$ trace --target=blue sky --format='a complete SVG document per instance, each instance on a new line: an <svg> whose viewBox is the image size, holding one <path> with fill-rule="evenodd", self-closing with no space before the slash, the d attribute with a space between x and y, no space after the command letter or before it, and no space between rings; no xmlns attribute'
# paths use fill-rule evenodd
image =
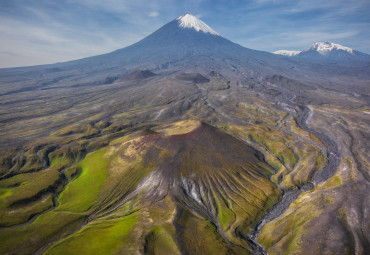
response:
<svg viewBox="0 0 370 255"><path fill-rule="evenodd" d="M60 62L106 53L127 46L140 40L173 19L187 12L197 16L222 35L227 38L246 47L270 52L281 49L292 50L303 50L316 41L332 41L370 54L370 0L364 0L237 0L184 0L180 1L176 0L68 0L0 0L0 67L6 67L31 65Z"/></svg>

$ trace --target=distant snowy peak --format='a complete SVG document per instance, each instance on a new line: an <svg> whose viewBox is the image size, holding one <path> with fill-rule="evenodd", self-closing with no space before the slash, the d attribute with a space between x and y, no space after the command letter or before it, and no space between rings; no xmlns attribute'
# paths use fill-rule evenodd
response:
<svg viewBox="0 0 370 255"><path fill-rule="evenodd" d="M315 51L322 55L326 55L330 52L337 50L342 50L347 52L351 54L354 54L354 50L348 47L342 46L342 45L329 42L317 42L312 45L312 46L305 50L305 52L310 51Z"/></svg>
<svg viewBox="0 0 370 255"><path fill-rule="evenodd" d="M317 42L313 44L308 48L300 52L294 51L281 50L273 52L274 54L278 54L293 58L302 60L307 61L327 61L331 62L335 61L339 62L358 61L370 61L370 55L366 54L345 46L338 44L330 42Z"/></svg>
<svg viewBox="0 0 370 255"><path fill-rule="evenodd" d="M279 50L272 53L285 56L287 56L292 57L290 56L295 56L301 52L299 51L295 51L283 50Z"/></svg>
<svg viewBox="0 0 370 255"><path fill-rule="evenodd" d="M199 32L200 31L204 32L205 33L209 33L214 35L221 36L221 35L214 30L205 23L196 17L190 14L186 14L177 18L179 26L179 27L184 28L194 29Z"/></svg>

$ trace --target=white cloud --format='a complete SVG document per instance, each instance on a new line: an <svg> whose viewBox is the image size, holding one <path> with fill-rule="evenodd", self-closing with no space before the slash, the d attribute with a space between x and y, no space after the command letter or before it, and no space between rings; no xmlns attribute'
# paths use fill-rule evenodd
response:
<svg viewBox="0 0 370 255"><path fill-rule="evenodd" d="M93 9L99 9L108 11L112 12L123 13L129 11L132 6L135 5L135 1L115 0L107 0L103 1L99 0L67 0L68 3L75 4L85 6L85 7Z"/></svg>
<svg viewBox="0 0 370 255"><path fill-rule="evenodd" d="M257 2L259 4L274 3L278 2L275 0L255 0L255 2Z"/></svg>
<svg viewBox="0 0 370 255"><path fill-rule="evenodd" d="M112 34L108 31L90 30L81 31L79 28L73 29L69 27L65 27L61 24L56 22L51 26L40 26L10 18L0 17L0 33L2 38L0 41L0 68L7 67L44 64L67 61L95 55L102 54L127 46L143 38L137 31L128 31L122 34L116 33Z"/></svg>
<svg viewBox="0 0 370 255"><path fill-rule="evenodd" d="M150 12L148 16L149 17L158 17L159 15L160 14L156 11L152 11L154 12Z"/></svg>
<svg viewBox="0 0 370 255"><path fill-rule="evenodd" d="M294 34L294 37L302 39L309 39L317 41L322 41L340 39L347 38L355 36L359 33L355 31L350 31L348 32L335 33L317 32L306 32L298 33Z"/></svg>
<svg viewBox="0 0 370 255"><path fill-rule="evenodd" d="M133 12L137 4L131 1L107 0L105 8L99 0L66 0L76 8L70 10L71 6L65 5L65 9L61 8L57 12L48 5L26 4L17 8L17 13L28 13L22 16L7 15L0 11L0 68L6 67L45 64L65 61L107 53L130 45L140 40L161 26L164 22L159 19L151 19L158 16L160 12L153 12L158 8L147 5L145 9L140 8ZM81 6L86 12L78 13ZM94 14L103 13L97 19Z"/></svg>
<svg viewBox="0 0 370 255"><path fill-rule="evenodd" d="M292 3L291 8L285 10L286 13L297 13L315 10L318 9L323 9L330 10L331 15L346 14L352 13L357 11L362 8L368 4L365 0L347 1L349 0L324 0L326 1L318 0L309 0L311 1L304 0L300 0Z"/></svg>

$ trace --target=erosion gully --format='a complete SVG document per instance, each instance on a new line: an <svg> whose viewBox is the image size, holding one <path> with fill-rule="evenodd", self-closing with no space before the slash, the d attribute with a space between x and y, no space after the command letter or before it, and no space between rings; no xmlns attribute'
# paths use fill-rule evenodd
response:
<svg viewBox="0 0 370 255"><path fill-rule="evenodd" d="M264 225L282 215L292 202L296 200L301 193L313 189L318 184L325 181L329 178L334 175L338 168L340 161L337 144L326 135L308 127L307 122L311 116L312 111L309 107L305 106L303 111L295 107L297 114L296 119L299 126L304 130L313 134L320 139L323 143L327 145L329 149L326 156L328 163L326 167L319 171L315 172L310 182L305 184L296 190L288 190L284 192L279 202L272 207L258 223L249 236L246 238L253 248L252 252L257 255L267 255L267 253L262 246L257 243L257 239Z"/></svg>

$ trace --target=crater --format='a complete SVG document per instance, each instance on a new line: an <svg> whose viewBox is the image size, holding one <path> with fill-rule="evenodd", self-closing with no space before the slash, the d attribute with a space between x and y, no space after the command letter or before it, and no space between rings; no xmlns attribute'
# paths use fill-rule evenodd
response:
<svg viewBox="0 0 370 255"><path fill-rule="evenodd" d="M173 123L167 125L163 125L156 128L153 130L165 136L179 136L189 134L198 130L202 125L201 121L188 119L189 120L184 120Z"/></svg>

